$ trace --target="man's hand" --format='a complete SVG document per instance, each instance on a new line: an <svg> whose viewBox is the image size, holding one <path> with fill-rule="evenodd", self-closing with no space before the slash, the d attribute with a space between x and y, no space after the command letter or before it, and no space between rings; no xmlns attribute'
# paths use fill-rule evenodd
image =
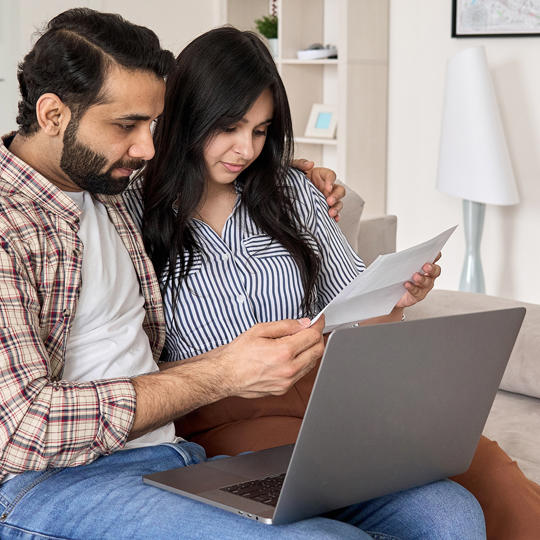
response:
<svg viewBox="0 0 540 540"><path fill-rule="evenodd" d="M246 398L254 398L269 395L281 395L288 391L294 383L308 373L322 356L324 349L322 331L324 327L324 316L312 327L308 329L309 319L289 320L258 324L219 350L221 368L225 372L224 382L228 387L228 394Z"/></svg>
<svg viewBox="0 0 540 540"><path fill-rule="evenodd" d="M324 316L310 329L308 319L280 321L255 325L228 344L189 360L172 362L159 372L138 376L132 379L136 394L137 403L134 422L129 436L130 440L138 437L200 407L230 396L250 398L284 394L298 380L310 371L322 356L324 349L322 333L324 326Z"/></svg>
<svg viewBox="0 0 540 540"><path fill-rule="evenodd" d="M441 267L435 263L440 259L442 253L439 253L434 262L434 263L425 263L422 268L423 274L418 272L413 275L410 281L406 282L405 286L407 290L395 306L399 308L403 308L411 306L424 299L431 289L433 288L435 280L441 273Z"/></svg>
<svg viewBox="0 0 540 540"><path fill-rule="evenodd" d="M314 167L314 162L304 159L297 159L292 162L292 166L302 171L319 190L325 195L329 207L329 214L336 222L339 221L339 213L343 207L342 199L345 195L346 191L344 185L335 185L336 175L334 171L330 169L321 167Z"/></svg>

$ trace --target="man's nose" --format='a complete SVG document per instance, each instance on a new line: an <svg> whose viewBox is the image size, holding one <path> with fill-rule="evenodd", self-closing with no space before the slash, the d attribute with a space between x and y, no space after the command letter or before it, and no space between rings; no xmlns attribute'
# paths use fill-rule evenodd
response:
<svg viewBox="0 0 540 540"><path fill-rule="evenodd" d="M140 133L130 147L128 153L130 157L143 160L148 161L153 158L155 154L155 149L152 134L150 130L145 130Z"/></svg>

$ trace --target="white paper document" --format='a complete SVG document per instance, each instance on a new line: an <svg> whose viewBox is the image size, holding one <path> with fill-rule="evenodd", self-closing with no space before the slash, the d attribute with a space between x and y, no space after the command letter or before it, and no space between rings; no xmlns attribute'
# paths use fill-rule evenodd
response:
<svg viewBox="0 0 540 540"><path fill-rule="evenodd" d="M371 265L340 292L310 323L314 324L324 313L326 326L324 332L329 332L339 327L351 326L358 321L389 314L406 290L404 283L410 280L415 272L420 272L423 265L434 260L458 225L443 232L430 240L399 252L379 256Z"/></svg>

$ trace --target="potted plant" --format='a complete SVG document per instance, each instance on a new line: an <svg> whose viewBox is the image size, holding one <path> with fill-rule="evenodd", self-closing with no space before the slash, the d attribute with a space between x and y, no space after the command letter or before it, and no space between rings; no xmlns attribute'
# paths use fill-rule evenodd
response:
<svg viewBox="0 0 540 540"><path fill-rule="evenodd" d="M278 28L278 20L276 15L267 15L255 20L256 30L268 40L270 50L274 58L277 58L278 54L277 32Z"/></svg>

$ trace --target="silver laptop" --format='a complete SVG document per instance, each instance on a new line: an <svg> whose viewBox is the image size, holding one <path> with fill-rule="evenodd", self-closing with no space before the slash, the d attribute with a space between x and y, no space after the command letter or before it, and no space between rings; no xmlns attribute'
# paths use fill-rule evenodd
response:
<svg viewBox="0 0 540 540"><path fill-rule="evenodd" d="M338 330L330 336L296 444L225 458L145 476L144 482L264 523L284 524L464 472L469 466L525 314L524 307L494 311Z"/></svg>

